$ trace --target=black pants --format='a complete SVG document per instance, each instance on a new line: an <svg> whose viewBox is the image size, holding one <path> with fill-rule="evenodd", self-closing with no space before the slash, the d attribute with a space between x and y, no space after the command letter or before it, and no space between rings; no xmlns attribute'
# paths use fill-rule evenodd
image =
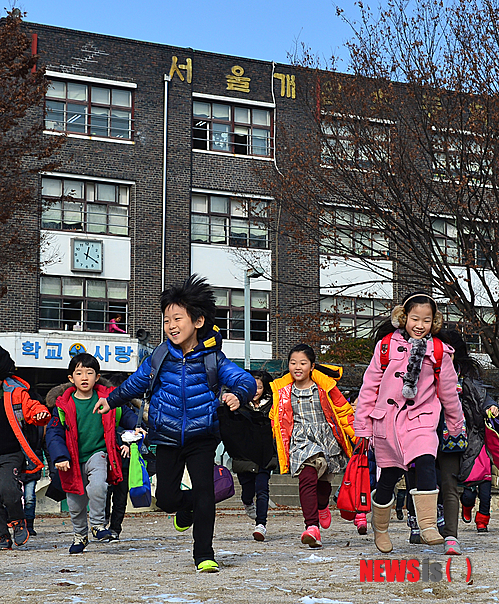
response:
<svg viewBox="0 0 499 604"><path fill-rule="evenodd" d="M414 458L416 487L418 491L426 491L435 490L437 486L435 459L432 455L427 454ZM397 467L388 467L382 468L376 489L375 502L381 505L387 505L392 499L395 486L405 470ZM415 488L410 483L408 488ZM408 473L409 478L411 473Z"/></svg>
<svg viewBox="0 0 499 604"><path fill-rule="evenodd" d="M123 480L119 483L115 485L110 485L108 489L106 505L106 519L109 519L109 529L116 532L118 535L121 533L123 520L125 515L128 497L129 463L123 465L122 469L123 475Z"/></svg>
<svg viewBox="0 0 499 604"><path fill-rule="evenodd" d="M256 493L256 525L261 524L266 527L269 499L269 488L270 470L260 468L258 473L248 472L238 473L237 476L242 489L241 496L243 504L248 505L252 503Z"/></svg>
<svg viewBox="0 0 499 604"><path fill-rule="evenodd" d="M167 513L173 513L181 511L193 512L193 532L194 546L193 557L196 565L206 560L214 560L214 553L212 544L215 519L215 501L213 476L215 451L218 445L218 439L214 437L205 437L191 440L182 447L174 447L162 445L158 445L156 450L157 468L157 482L156 495L157 505ZM186 466L192 483L192 490L180 490L181 479Z"/></svg>
<svg viewBox="0 0 499 604"><path fill-rule="evenodd" d="M458 534L458 521L460 508L458 484L456 476L459 474L462 452L455 453L438 451L437 458L440 470L442 500L444 508L444 514L445 526L442 532L442 536L447 537L449 536L457 538Z"/></svg>
<svg viewBox="0 0 499 604"><path fill-rule="evenodd" d="M479 498L479 512L486 516L490 516L491 490L491 481L484 481L473 487L465 487L461 496L461 501L464 506L473 507L475 504L477 493Z"/></svg>
<svg viewBox="0 0 499 604"><path fill-rule="evenodd" d="M24 468L24 455L20 450L19 452L0 455L0 536L9 535L9 530L6 522L24 519L25 515L22 500L22 484L19 477Z"/></svg>

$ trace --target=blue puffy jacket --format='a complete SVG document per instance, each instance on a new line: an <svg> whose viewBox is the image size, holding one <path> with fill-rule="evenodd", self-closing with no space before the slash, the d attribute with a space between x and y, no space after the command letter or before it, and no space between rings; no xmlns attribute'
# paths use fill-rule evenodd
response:
<svg viewBox="0 0 499 604"><path fill-rule="evenodd" d="M256 383L251 375L226 358L221 351L221 338L218 331L211 331L206 338L184 357L181 349L168 341L169 352L158 373L152 395L148 415L150 444L183 446L185 441L197 437L219 434L217 410L220 401L209 387L203 356L215 350L217 354L218 378L219 386L225 385L231 393L236 395L242 405L252 400L256 391ZM109 395L108 402L112 409L134 398L142 396L148 388L151 369L151 357L147 357L134 374Z"/></svg>

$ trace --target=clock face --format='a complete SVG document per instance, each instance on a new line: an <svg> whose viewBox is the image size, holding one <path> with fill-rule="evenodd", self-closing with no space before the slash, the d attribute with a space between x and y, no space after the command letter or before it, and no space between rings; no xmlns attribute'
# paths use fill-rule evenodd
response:
<svg viewBox="0 0 499 604"><path fill-rule="evenodd" d="M92 240L85 240L73 239L72 270L79 271L102 272L103 266L103 245L102 241Z"/></svg>

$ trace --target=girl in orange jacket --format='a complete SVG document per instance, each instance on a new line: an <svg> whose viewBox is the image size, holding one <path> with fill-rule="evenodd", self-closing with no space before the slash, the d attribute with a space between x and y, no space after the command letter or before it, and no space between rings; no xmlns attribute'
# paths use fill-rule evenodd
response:
<svg viewBox="0 0 499 604"><path fill-rule="evenodd" d="M291 472L292 476L298 476L300 501L304 517L305 529L301 537L301 542L315 548L322 546L319 527L328 528L331 522L329 503L332 476L344 469L351 454L354 439L353 422L353 410L336 386L336 380L342 376L342 368L315 364L315 354L312 348L305 344L299 344L290 351L288 358L289 373L271 383L274 397L273 406L269 416L271 420L276 441L281 473Z"/></svg>

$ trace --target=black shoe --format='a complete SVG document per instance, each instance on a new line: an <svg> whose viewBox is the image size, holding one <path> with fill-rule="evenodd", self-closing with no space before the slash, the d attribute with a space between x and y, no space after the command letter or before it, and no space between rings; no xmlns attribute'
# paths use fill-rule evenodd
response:
<svg viewBox="0 0 499 604"><path fill-rule="evenodd" d="M26 523L26 519L19 519L21 520L12 521L9 526L13 529L14 537L14 543L18 546L22 546L27 542L29 538L29 534Z"/></svg>
<svg viewBox="0 0 499 604"><path fill-rule="evenodd" d="M119 533L116 531L112 529L109 529L111 534L109 541L116 541L120 539Z"/></svg>
<svg viewBox="0 0 499 604"><path fill-rule="evenodd" d="M36 530L34 528L34 520L32 519L26 519L27 529L30 537L31 536L36 536L37 534Z"/></svg>
<svg viewBox="0 0 499 604"><path fill-rule="evenodd" d="M396 510L397 519L401 521L404 520L403 510Z"/></svg>
<svg viewBox="0 0 499 604"><path fill-rule="evenodd" d="M12 548L12 540L11 540L9 535L2 535L0 538L0 550L11 550Z"/></svg>

